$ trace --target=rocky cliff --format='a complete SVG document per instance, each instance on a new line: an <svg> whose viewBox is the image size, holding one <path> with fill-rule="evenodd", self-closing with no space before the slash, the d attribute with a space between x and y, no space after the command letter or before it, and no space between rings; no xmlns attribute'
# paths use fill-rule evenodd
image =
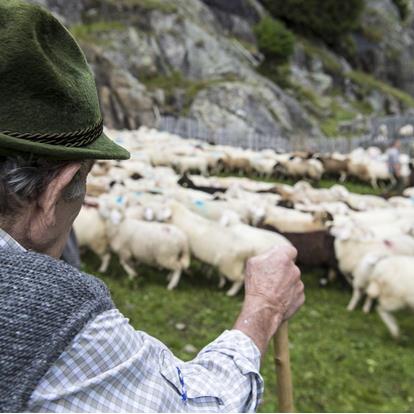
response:
<svg viewBox="0 0 414 414"><path fill-rule="evenodd" d="M367 0L359 28L351 36L348 48L334 52L320 42L296 35L295 52L282 77L265 77L261 64L263 57L257 47L253 27L267 12L257 0L31 0L46 6L64 21L81 44L95 72L102 106L107 126L117 128L135 128L142 124L155 126L159 115L195 118L209 128L224 128L246 134L253 133L271 136L328 136L360 134L366 131L370 116L407 112L414 106L414 100L411 96L414 92L414 19L409 15L403 21L393 0Z"/></svg>

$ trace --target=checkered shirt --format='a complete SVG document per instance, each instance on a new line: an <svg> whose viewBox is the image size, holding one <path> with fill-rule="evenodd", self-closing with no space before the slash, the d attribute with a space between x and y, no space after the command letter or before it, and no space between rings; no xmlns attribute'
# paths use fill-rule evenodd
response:
<svg viewBox="0 0 414 414"><path fill-rule="evenodd" d="M23 251L26 250L15 240L6 232L0 228L0 249L11 249Z"/></svg>
<svg viewBox="0 0 414 414"><path fill-rule="evenodd" d="M143 332L137 331L130 325L128 320L116 309L103 312L88 323L76 336L41 380L32 394L28 406L28 412L254 412L257 408L263 393L263 381L259 373L260 361L260 352L252 340L241 332L236 330L226 331L214 341L199 352L195 359L189 362L184 362L175 357L168 348L156 339ZM25 250L8 235L0 229L0 246Z"/></svg>

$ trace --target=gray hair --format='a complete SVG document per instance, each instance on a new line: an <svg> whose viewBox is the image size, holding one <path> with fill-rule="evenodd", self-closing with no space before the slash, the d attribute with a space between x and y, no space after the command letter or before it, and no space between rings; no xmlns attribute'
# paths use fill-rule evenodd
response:
<svg viewBox="0 0 414 414"><path fill-rule="evenodd" d="M30 156L18 156L0 157L0 216L13 216L29 202L36 200L64 166L68 165L68 161L53 161L29 155ZM85 192L85 186L79 170L66 188L63 196L66 201L70 201L84 196Z"/></svg>

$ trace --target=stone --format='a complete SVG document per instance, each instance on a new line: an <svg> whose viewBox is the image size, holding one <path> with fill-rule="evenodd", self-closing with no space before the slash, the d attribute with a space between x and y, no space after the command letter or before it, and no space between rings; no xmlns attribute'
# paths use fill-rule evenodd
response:
<svg viewBox="0 0 414 414"><path fill-rule="evenodd" d="M184 346L183 351L190 354L193 354L197 352L197 348L195 347L191 344L188 344Z"/></svg>
<svg viewBox="0 0 414 414"><path fill-rule="evenodd" d="M175 326L176 329L180 331L181 331L185 330L187 326L185 325L187 324L181 323L176 323Z"/></svg>

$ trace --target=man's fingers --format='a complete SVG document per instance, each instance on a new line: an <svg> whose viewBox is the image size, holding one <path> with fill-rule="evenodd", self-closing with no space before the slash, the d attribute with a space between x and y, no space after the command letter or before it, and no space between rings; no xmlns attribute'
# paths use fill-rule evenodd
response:
<svg viewBox="0 0 414 414"><path fill-rule="evenodd" d="M290 260L294 261L296 258L298 253L296 248L292 246L285 246L285 252L289 258Z"/></svg>
<svg viewBox="0 0 414 414"><path fill-rule="evenodd" d="M291 260L293 261L296 259L297 255L297 249L292 246L287 245L281 246L277 245L274 247L266 253L263 254L262 257L284 256L286 256L287 260Z"/></svg>
<svg viewBox="0 0 414 414"><path fill-rule="evenodd" d="M300 281L301 274L301 270L294 264L293 263L292 270L292 274L294 278L295 281Z"/></svg>

